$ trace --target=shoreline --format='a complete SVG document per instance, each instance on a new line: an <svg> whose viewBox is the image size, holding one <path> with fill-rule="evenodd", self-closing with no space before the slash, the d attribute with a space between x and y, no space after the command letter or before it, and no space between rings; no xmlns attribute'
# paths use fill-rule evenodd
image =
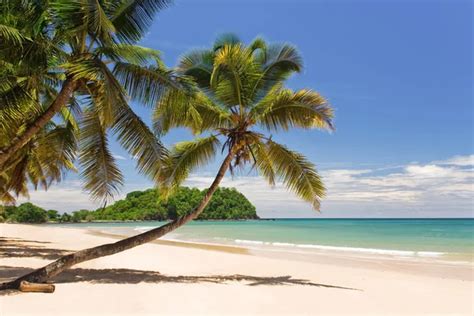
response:
<svg viewBox="0 0 474 316"><path fill-rule="evenodd" d="M209 245L212 247L231 247L231 249L242 248L256 251L279 252L318 254L331 254L342 255L350 257L375 258L389 259L407 261L411 262L416 261L437 262L446 264L465 265L472 265L474 261L474 248L470 247L465 249L461 252L449 251L452 249L430 249L430 246L421 246L416 244L412 247L403 246L399 247L393 244L366 245L358 245L355 243L346 245L338 243L331 244L327 240L319 243L317 241L297 242L286 241L285 238L271 240L271 239L252 240L251 237L241 237L235 234L231 237L217 234L208 236L196 231L194 237L192 231L188 231L185 235L179 234L175 237L173 233L164 237L161 241L165 240L168 242L181 242L187 244ZM122 238L129 237L161 225L163 222L138 222L136 226L105 226L110 223L93 223L89 228L88 223L81 224L74 226L64 225L64 227L69 227L83 229L88 229L92 231L108 234L112 237L119 236ZM212 221L208 228L213 229ZM200 222L197 227L202 223L207 227L206 223ZM120 224L134 224L125 222ZM235 226L236 230L241 227ZM191 226L187 226L187 230Z"/></svg>
<svg viewBox="0 0 474 316"><path fill-rule="evenodd" d="M174 240L160 239L149 242L154 244L188 248L207 250L211 250L224 252L238 254L250 254L249 250L243 247L240 247L215 244L200 243ZM129 237L131 236L103 232L90 229L83 229L89 234L95 236L112 238L118 240Z"/></svg>
<svg viewBox="0 0 474 316"><path fill-rule="evenodd" d="M252 221L267 221L290 220L315 220L319 221L330 220L359 220L363 221L370 220L380 221L389 220L460 220L474 220L474 217L366 217L368 218L360 217L331 217L321 218L315 217L303 218L305 217L297 218L276 217L274 218L228 219L193 219L197 222L229 222ZM84 220L76 222L68 221L69 222L48 221L43 224L85 224L92 223L90 224L99 223L135 223L158 222L165 222L170 221L173 219L163 220L164 221L156 220L98 220L86 221ZM21 225L30 223L8 222L4 222L4 224L17 224ZM36 225L36 223L32 223L30 224Z"/></svg>
<svg viewBox="0 0 474 316"><path fill-rule="evenodd" d="M432 219L423 219L413 225L405 219L376 219L387 223L372 223L373 219L356 219L362 223L353 224L354 219L317 219L313 220L303 219L288 219L270 220L282 223L274 223L264 224L268 220L214 220L194 221L180 230L175 239L185 241L249 247L260 246L266 246L322 250L331 250L347 252L357 252L399 256L406 257L444 257L444 259L459 259L464 256L465 262L473 262L474 248L471 243L472 235L471 230L474 220L452 218L453 224L433 223L438 221ZM140 221L128 222L92 222L57 224L45 224L53 227L58 226L81 228L88 228L129 235L136 234L132 231L145 231L159 226L167 222L161 221ZM340 221L348 223L321 223L326 221ZM293 223L302 220L303 226ZM275 228L280 232L279 236L275 235ZM256 234L251 231L257 229L260 233ZM212 232L215 228L217 232L209 233L205 230ZM274 236L267 237L268 232ZM351 228L347 232L344 227ZM443 218L438 220L446 222Z"/></svg>
<svg viewBox="0 0 474 316"><path fill-rule="evenodd" d="M464 262L445 260L439 260L429 257L425 258L393 256L381 254L364 254L360 255L352 252L343 252L334 250L312 253L301 253L289 252L282 249L278 250L272 250L261 248L256 248L241 246L210 243L163 239L158 239L151 242L153 244L220 252L278 259L314 263L322 263L335 264L343 266L356 266L363 269L368 268L383 271L400 271L411 274L419 274L436 277L441 275L445 278L460 280L474 281L474 275L472 266L472 262ZM90 229L84 229L85 232L94 236L107 237L119 240L130 236L120 234L108 233L101 231ZM431 269L426 269L426 265L430 265Z"/></svg>
<svg viewBox="0 0 474 316"><path fill-rule="evenodd" d="M215 250L232 253L250 254L261 253L268 255L274 253L280 253L279 258L284 258L286 254L292 254L300 258L315 256L327 256L372 260L377 260L402 262L411 264L416 263L433 263L443 265L452 265L470 267L474 264L474 252L464 253L446 252L423 250L416 250L389 248L379 248L329 245L325 244L298 244L286 242L278 242L240 239L220 241L202 239L192 240L164 237L152 242L158 244L208 250ZM81 225L96 224L116 224L149 223L161 224L166 222L158 221L105 221L103 222L61 223L31 224L25 224L3 223L9 225L28 225L42 227L77 229L86 231L94 235L113 238L117 240L133 236L155 227L156 226L118 227L86 227ZM228 220L222 221L204 220L199 222L240 222L249 220ZM119 227L122 231L112 231ZM125 234L124 229L130 230Z"/></svg>
<svg viewBox="0 0 474 316"><path fill-rule="evenodd" d="M290 255L236 247L225 247L160 240L131 249L124 252L82 263L61 274L53 281L57 286L54 294L22 293L0 293L0 315L49 315L58 314L97 315L134 315L139 314L182 315L272 315L351 314L379 315L389 312L393 314L444 314L471 315L473 311L472 298L473 291L472 268L423 262L409 263L378 258L355 258L328 252L309 258L302 258L295 254ZM0 282L45 265L59 255L115 241L120 237L93 233L84 229L30 225L0 224L1 244Z"/></svg>

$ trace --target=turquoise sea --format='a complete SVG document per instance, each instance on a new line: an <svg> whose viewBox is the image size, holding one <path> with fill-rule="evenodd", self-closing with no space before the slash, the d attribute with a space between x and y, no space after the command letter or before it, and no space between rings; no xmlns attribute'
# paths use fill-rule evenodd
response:
<svg viewBox="0 0 474 316"><path fill-rule="evenodd" d="M289 219L234 221L195 221L167 235L164 239L178 240L192 242L233 245L237 245L253 248L264 248L268 250L302 252L314 252L337 251L347 253L370 254L380 254L394 256L424 258L437 258L464 261L472 261L474 253L474 219L469 219ZM81 227L103 232L124 235L136 234L155 227L164 223L148 221L144 222L110 223L88 223L68 224L60 225L67 227Z"/></svg>

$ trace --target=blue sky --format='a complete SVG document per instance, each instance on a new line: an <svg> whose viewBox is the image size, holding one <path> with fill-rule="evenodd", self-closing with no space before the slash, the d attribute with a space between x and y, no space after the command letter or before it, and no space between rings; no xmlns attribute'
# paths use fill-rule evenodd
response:
<svg viewBox="0 0 474 316"><path fill-rule="evenodd" d="M231 31L247 42L260 35L269 41L289 42L297 46L304 59L305 68L302 74L292 77L288 84L292 88L312 88L327 97L336 111L336 132L331 134L325 132L296 130L288 133L275 135L276 139L305 154L318 166L328 185L328 200L323 202L323 215L313 214L309 208L279 187L272 190L257 178L245 175L224 183L242 189L257 206L260 215L270 217L307 216L340 217L375 217L472 216L473 181L472 168L473 153L472 2L455 0L435 1L294 1L260 0L210 1L176 0L174 5L160 14L141 44L161 50L168 66L174 66L180 55L193 48L209 47L217 35ZM147 187L151 184L134 171L132 159L114 143L113 149L125 174L127 182L124 191ZM62 190L75 190L76 203L57 207L70 208L89 207L90 203L77 185L77 176L69 176L66 183L51 189L67 195ZM213 163L193 174L187 184L203 187L209 182L217 163ZM168 144L192 138L188 132L180 130L171 133L163 141ZM148 109L137 106L137 112L148 122L150 114ZM45 203L40 192L32 194L32 200Z"/></svg>

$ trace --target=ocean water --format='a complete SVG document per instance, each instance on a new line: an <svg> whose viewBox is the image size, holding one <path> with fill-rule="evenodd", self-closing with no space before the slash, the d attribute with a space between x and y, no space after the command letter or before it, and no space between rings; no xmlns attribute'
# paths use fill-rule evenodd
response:
<svg viewBox="0 0 474 316"><path fill-rule="evenodd" d="M295 252L320 252L335 251L347 253L374 254L412 258L437 258L472 262L474 254L474 219L277 219L273 220L227 221L194 221L167 235L162 239L178 240L192 242L233 245L238 245L250 248L263 248L269 250ZM88 223L68 224L60 225L67 227L81 227L103 232L124 235L130 235L139 233L163 224L162 222L131 222L127 223Z"/></svg>

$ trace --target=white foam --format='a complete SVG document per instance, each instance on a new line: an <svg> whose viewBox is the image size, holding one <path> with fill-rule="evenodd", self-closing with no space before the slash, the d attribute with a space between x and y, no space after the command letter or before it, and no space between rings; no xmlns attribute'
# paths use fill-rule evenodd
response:
<svg viewBox="0 0 474 316"><path fill-rule="evenodd" d="M272 245L277 246L289 247L293 247L297 245L296 244L290 243L274 242L273 241Z"/></svg>
<svg viewBox="0 0 474 316"><path fill-rule="evenodd" d="M418 257L419 256L426 257L438 257L444 254L441 252L432 252L424 251L421 251L417 252Z"/></svg>
<svg viewBox="0 0 474 316"><path fill-rule="evenodd" d="M333 251L354 252L372 254L379 254L396 256L415 257L413 256L426 257L438 257L444 254L441 252L418 251L402 250L382 249L372 248L348 247L335 246L331 246L311 244L300 244L277 242L267 242L255 240L244 240L236 239L235 242L239 244L256 245L269 245L279 247L293 247L305 249L309 249L328 250Z"/></svg>
<svg viewBox="0 0 474 316"><path fill-rule="evenodd" d="M346 252L353 252L371 254L377 254L394 256L413 257L439 257L443 255L443 252L422 251L396 250L388 249L368 248L354 247L332 246L312 244L300 244L281 242L271 242L256 240L247 240L237 239L233 241L238 244L258 246L270 246L290 248L311 249ZM133 228L136 231L146 231L155 228L154 226L141 226ZM183 241L179 239L166 238L166 240Z"/></svg>
<svg viewBox="0 0 474 316"><path fill-rule="evenodd" d="M154 228L156 228L156 226L139 226L141 227L136 227L135 226L134 231L145 231L150 230Z"/></svg>
<svg viewBox="0 0 474 316"><path fill-rule="evenodd" d="M235 243L244 244L261 245L269 245L272 243L268 242L261 241L247 240L243 240L237 239L233 241L237 242Z"/></svg>

